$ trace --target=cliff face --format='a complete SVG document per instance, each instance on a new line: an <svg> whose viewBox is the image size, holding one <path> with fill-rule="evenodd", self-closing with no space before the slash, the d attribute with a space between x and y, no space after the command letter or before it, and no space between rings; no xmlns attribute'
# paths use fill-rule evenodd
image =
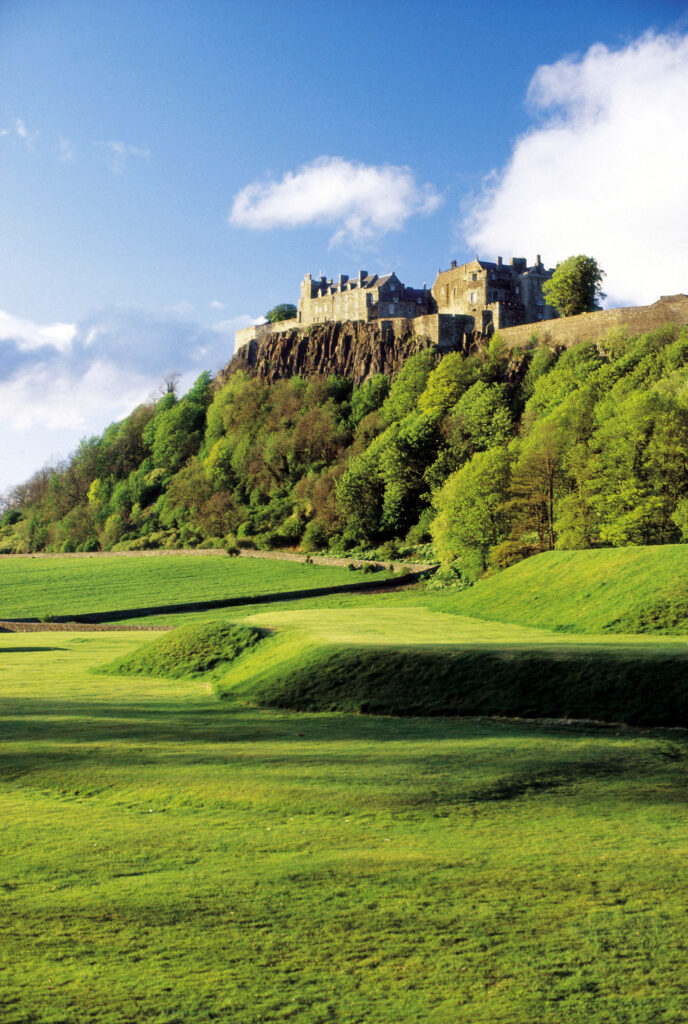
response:
<svg viewBox="0 0 688 1024"><path fill-rule="evenodd" d="M397 374L408 357L427 348L435 347L429 338L414 335L410 320L408 329L387 333L383 339L380 323L353 322L343 323L335 322L312 326L306 331L294 329L264 339L252 341L241 347L219 376L220 383L239 369L269 382L284 378L334 374L351 378L358 384L375 374L381 372L393 377Z"/></svg>

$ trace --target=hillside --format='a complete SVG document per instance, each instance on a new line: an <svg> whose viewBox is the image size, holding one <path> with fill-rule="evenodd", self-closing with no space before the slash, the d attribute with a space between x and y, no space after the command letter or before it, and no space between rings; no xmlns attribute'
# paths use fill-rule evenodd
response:
<svg viewBox="0 0 688 1024"><path fill-rule="evenodd" d="M688 632L688 545L661 546L546 552L514 565L450 599L452 610L458 614L554 630L585 633Z"/></svg>
<svg viewBox="0 0 688 1024"><path fill-rule="evenodd" d="M429 349L392 353L378 340L386 373L374 373L363 384L332 372L353 373L345 335L323 337L312 368L323 375L271 381L242 369L213 381L205 372L182 398L171 391L107 428L102 436L84 439L68 464L41 472L2 500L6 509L0 518L0 553L57 552L192 547L288 548L378 559L439 560L466 584L544 550L674 544L688 538L688 327L666 326L634 339L617 333L560 352L542 344L511 351L495 336L487 349L473 355ZM273 359L310 357L296 341ZM363 360L367 374L383 364Z"/></svg>

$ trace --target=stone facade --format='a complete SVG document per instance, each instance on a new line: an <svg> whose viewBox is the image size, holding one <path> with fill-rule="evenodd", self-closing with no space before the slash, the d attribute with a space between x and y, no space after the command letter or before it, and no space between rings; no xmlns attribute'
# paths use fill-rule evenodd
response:
<svg viewBox="0 0 688 1024"><path fill-rule="evenodd" d="M314 325L330 323L369 323L380 321L382 334L389 333L392 321L419 320L418 331L438 337L435 343L443 347L460 347L469 335L489 336L495 330L514 325L533 323L556 316L556 312L543 301L542 284L552 276L553 271L545 269L538 255L534 266L528 267L525 259L515 258L505 265L500 257L495 264L478 259L459 267L454 262L449 270L439 272L432 289L408 287L402 283L394 272L381 276L360 269L356 278L341 274L336 282L323 276L317 279L306 273L301 285L296 318L274 324L259 325L236 332L235 350L253 341L259 341L300 328L307 329Z"/></svg>
<svg viewBox="0 0 688 1024"><path fill-rule="evenodd" d="M477 259L460 266L453 262L450 269L439 272L431 290L439 313L473 317L473 330L486 336L496 330L511 326L539 322L557 317L556 311L545 303L542 286L555 272L545 268L538 254L534 266L528 267L525 258L513 258L506 265L500 256L495 263Z"/></svg>
<svg viewBox="0 0 688 1024"><path fill-rule="evenodd" d="M341 274L336 283L323 277L314 280L308 273L301 284L297 320L303 327L318 323L369 321L386 317L401 317L409 319L435 311L431 292L425 288L416 289L405 286L393 272L382 277L361 270L354 279Z"/></svg>

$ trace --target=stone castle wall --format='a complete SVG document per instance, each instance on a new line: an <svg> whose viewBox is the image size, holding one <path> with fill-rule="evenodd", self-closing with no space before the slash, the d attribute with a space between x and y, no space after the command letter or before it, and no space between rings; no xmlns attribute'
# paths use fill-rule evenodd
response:
<svg viewBox="0 0 688 1024"><path fill-rule="evenodd" d="M452 351L477 352L485 347L491 337L474 329L474 317L449 314L429 314L413 318L391 317L367 321L337 321L305 327L293 320L253 327L240 332L234 357L218 378L220 383L238 369L269 381L300 375L304 376L339 374L351 377L357 385L378 371L395 377L409 356L428 348L437 348L441 354ZM664 296L652 305L614 309L500 329L499 336L509 350L528 346L534 341L554 347L568 348L585 341L599 342L612 332L621 330L630 336L642 334L667 324L688 325L688 295Z"/></svg>
<svg viewBox="0 0 688 1024"><path fill-rule="evenodd" d="M528 346L533 338L540 343L568 348L583 341L600 341L613 331L624 330L631 337L656 329L668 323L684 325L688 323L688 295L664 296L650 306L625 307L581 314L576 316L500 329L499 336L510 349Z"/></svg>

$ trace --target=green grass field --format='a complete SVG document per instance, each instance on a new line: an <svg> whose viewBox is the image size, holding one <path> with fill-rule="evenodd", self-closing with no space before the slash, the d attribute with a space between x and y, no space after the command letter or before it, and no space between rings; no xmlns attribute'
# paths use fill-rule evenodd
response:
<svg viewBox="0 0 688 1024"><path fill-rule="evenodd" d="M688 1014L688 961L684 893L688 828L685 815L686 747L674 734L568 730L487 721L300 714L249 709L213 699L203 681L93 675L88 669L130 653L142 643L141 633L1 635L2 750L1 1019L7 1024L95 1022L359 1022L463 1022L680 1024Z"/></svg>
<svg viewBox="0 0 688 1024"><path fill-rule="evenodd" d="M637 632L660 631L688 633L688 545L661 546L549 552L527 559L457 595L450 605L456 613L480 618L573 632Z"/></svg>
<svg viewBox="0 0 688 1024"><path fill-rule="evenodd" d="M210 594L272 593L276 600L215 611L150 616L153 623L186 624L180 632L0 633L0 1020L5 1024L202 1024L206 1022L344 1024L428 1021L432 1024L682 1024L688 1017L688 940L685 925L687 732L442 714L576 717L677 724L686 711L687 637L562 634L561 607L552 602L551 629L467 617L456 605L473 594L435 594L417 590L282 600L285 591L314 589L319 567L218 557L164 558L1 560L3 617L15 617L40 594L56 608L81 601L81 612L160 606L163 590L181 607Z"/></svg>
<svg viewBox="0 0 688 1024"><path fill-rule="evenodd" d="M67 617L97 614L104 620L128 617L121 613L132 612L129 617L137 621L147 609L156 621L155 608L207 602L234 601L240 598L276 597L281 594L335 587L349 587L373 580L387 580L391 574L383 571L372 576L342 568L266 559L238 558L210 554L204 555L110 556L82 558L35 558L24 556L0 558L0 619L39 618L47 616ZM170 607L166 621L174 622L173 611Z"/></svg>

